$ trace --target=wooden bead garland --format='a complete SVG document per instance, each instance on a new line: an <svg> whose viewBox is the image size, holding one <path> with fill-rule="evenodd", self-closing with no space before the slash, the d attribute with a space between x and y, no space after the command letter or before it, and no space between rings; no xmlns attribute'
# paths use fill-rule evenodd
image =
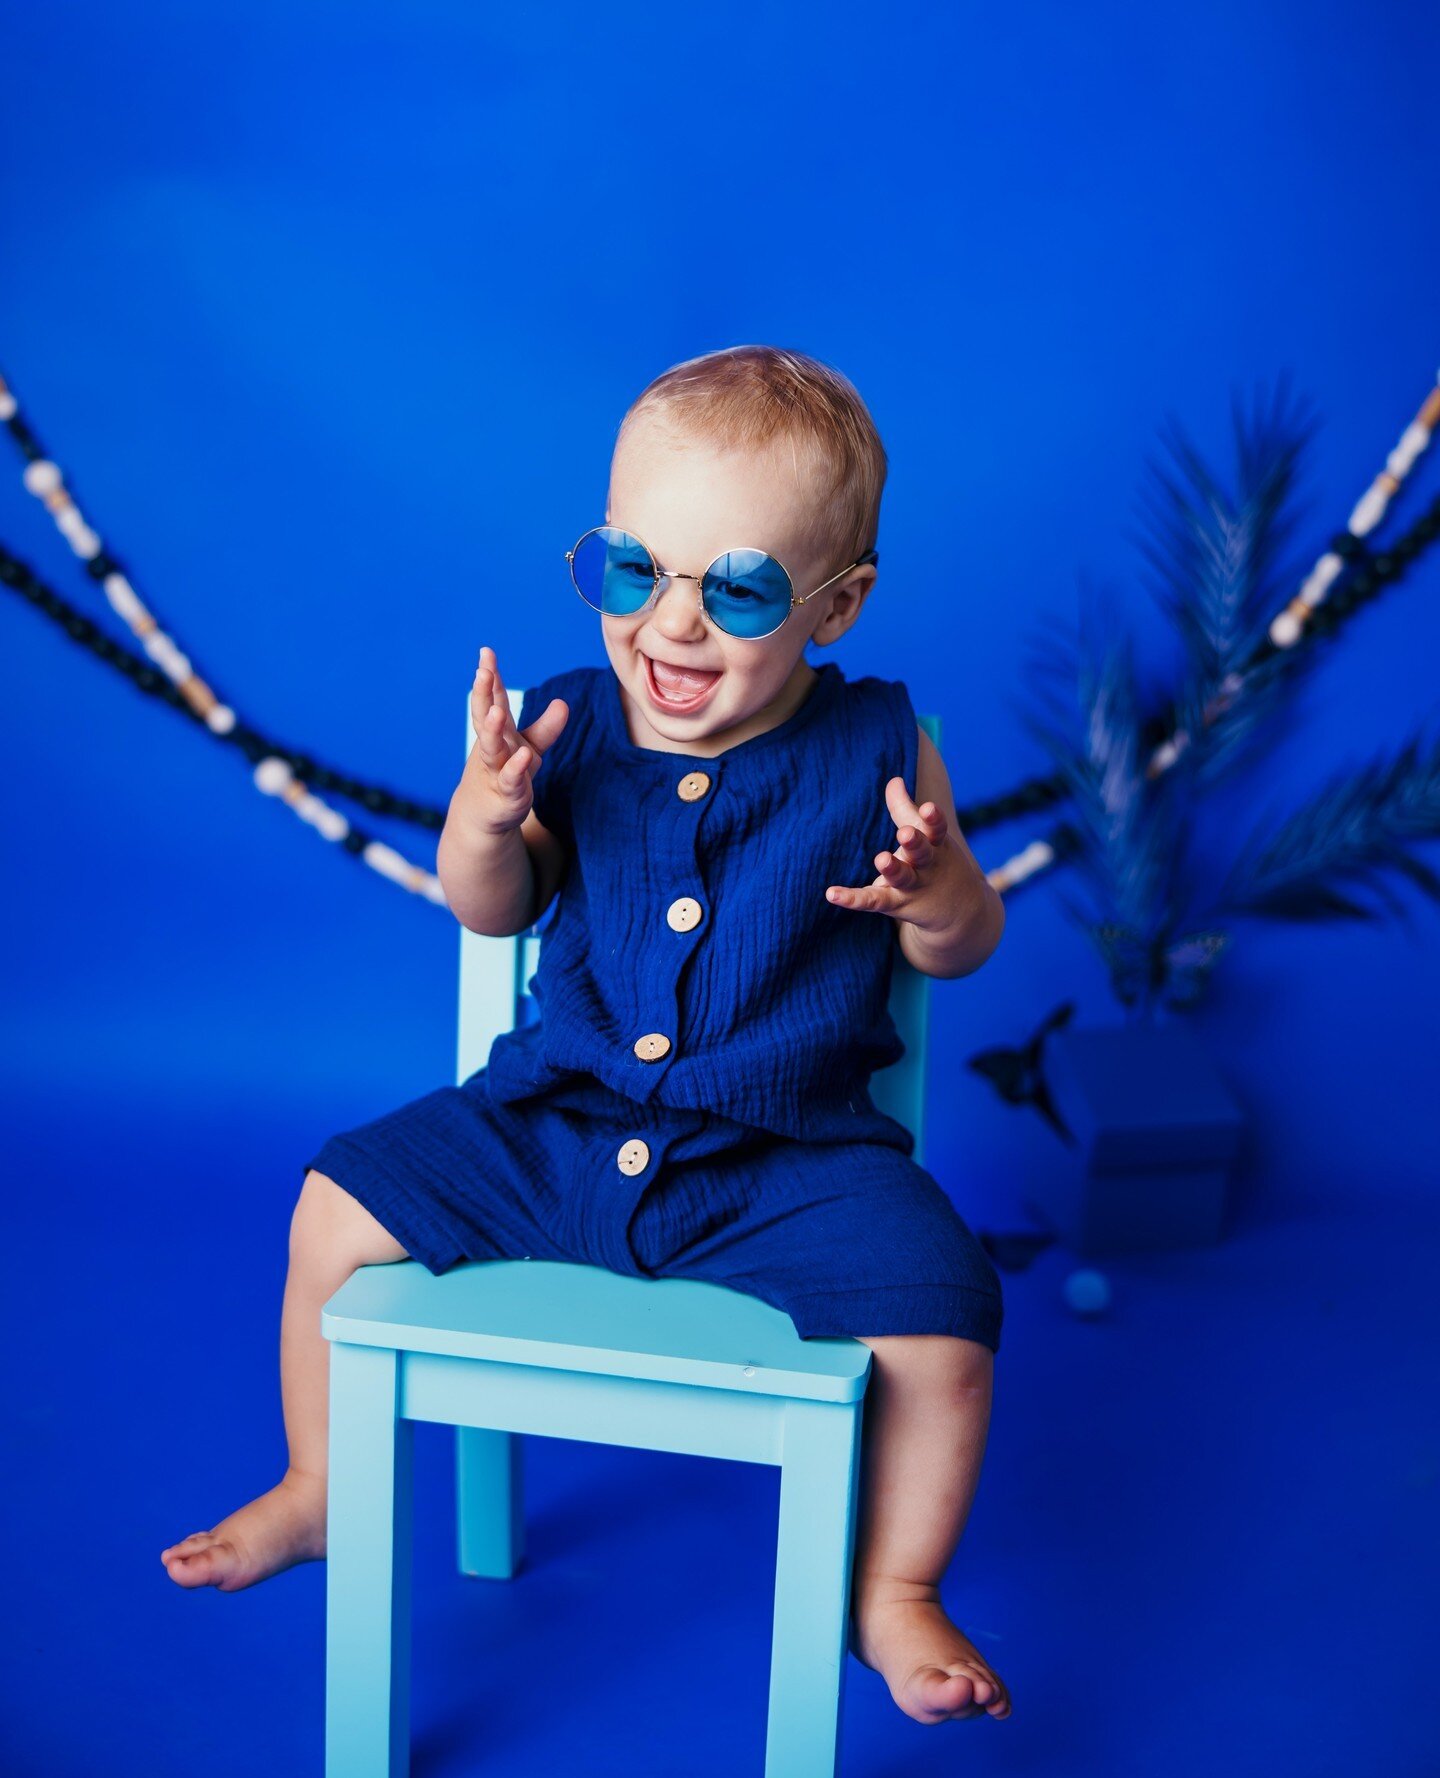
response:
<svg viewBox="0 0 1440 1778"><path fill-rule="evenodd" d="M0 375L0 416L27 459L22 479L26 489L44 505L62 536L99 582L112 608L140 642L147 656L174 686L193 715L217 737L229 738L236 730L237 716L195 670L190 659L147 608L124 573L104 552L100 534L87 522L55 462L43 454L32 432L20 417L18 403L6 380ZM254 765L254 782L262 793L276 797L324 838L332 842L353 842L345 846L381 876L440 905L447 905L438 877L377 839L366 837L357 849L350 821L296 775L289 760L269 752Z"/></svg>

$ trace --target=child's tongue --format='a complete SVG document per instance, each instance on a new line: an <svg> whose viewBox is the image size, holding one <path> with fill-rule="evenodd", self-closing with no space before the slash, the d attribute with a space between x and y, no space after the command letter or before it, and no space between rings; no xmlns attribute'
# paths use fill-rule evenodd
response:
<svg viewBox="0 0 1440 1778"><path fill-rule="evenodd" d="M664 689L695 695L709 685L718 674L712 671L704 672L674 667L653 658L651 664L657 685Z"/></svg>

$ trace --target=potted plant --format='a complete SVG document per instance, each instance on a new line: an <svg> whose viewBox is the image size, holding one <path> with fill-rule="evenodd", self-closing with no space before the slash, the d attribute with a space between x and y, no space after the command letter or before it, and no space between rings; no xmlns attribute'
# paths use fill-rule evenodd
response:
<svg viewBox="0 0 1440 1778"><path fill-rule="evenodd" d="M1050 632L1034 644L1024 721L1051 757L1069 797L1068 817L1052 840L1079 890L1060 889L1065 910L1099 950L1123 1019L1086 1029L1052 1016L1044 1062L1045 1114L1068 1139L1066 1151L1027 1187L1026 1198L1075 1252L1092 1255L1200 1244L1219 1238L1245 1121L1240 1105L1184 1016L1203 999L1237 919L1356 920L1403 909L1386 879L1397 872L1440 901L1440 877L1413 852L1417 843L1440 835L1440 739L1413 739L1395 755L1336 775L1284 820L1259 822L1226 862L1197 830L1214 787L1254 767L1315 651L1264 646L1275 613L1284 609L1297 578L1282 560L1294 522L1294 486L1313 423L1289 405L1281 384L1273 401L1233 409L1236 470L1233 490L1224 488L1173 421L1165 438L1168 461L1150 463L1141 541L1152 591L1179 636L1181 664L1177 691L1142 684L1134 641L1112 596L1085 599L1075 634ZM1367 886L1384 906L1377 911L1354 892Z"/></svg>

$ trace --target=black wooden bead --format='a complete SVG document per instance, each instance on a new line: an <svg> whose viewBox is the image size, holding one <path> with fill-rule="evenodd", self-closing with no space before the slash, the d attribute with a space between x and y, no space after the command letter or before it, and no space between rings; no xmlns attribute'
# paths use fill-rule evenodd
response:
<svg viewBox="0 0 1440 1778"><path fill-rule="evenodd" d="M1366 553L1366 546L1363 540L1348 531L1339 533L1331 540L1330 547L1331 551L1346 560L1351 560Z"/></svg>
<svg viewBox="0 0 1440 1778"><path fill-rule="evenodd" d="M41 460L45 454L23 419L17 414L7 422L8 429L27 460L31 462Z"/></svg>

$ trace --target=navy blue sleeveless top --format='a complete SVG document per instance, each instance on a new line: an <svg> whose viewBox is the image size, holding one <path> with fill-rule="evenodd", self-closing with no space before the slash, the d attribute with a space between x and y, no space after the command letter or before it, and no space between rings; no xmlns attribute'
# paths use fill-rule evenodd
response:
<svg viewBox="0 0 1440 1778"><path fill-rule="evenodd" d="M889 916L840 908L825 899L827 885L871 883L876 854L896 841L883 787L897 773L914 795L919 727L906 685L871 677L847 680L836 663L826 662L802 704L781 724L711 757L639 747L628 735L619 680L610 666L564 670L525 691L518 724L527 727L557 695L570 707L566 727L542 759L533 779L535 815L566 847L569 868L542 932L540 959L532 985L540 1019L495 1038L487 1064L489 1091L499 1103L603 1085L623 1101L720 1117L804 1142L873 1141L913 1152L912 1133L876 1107L868 1092L869 1075L905 1053L887 1007L898 929Z"/></svg>

